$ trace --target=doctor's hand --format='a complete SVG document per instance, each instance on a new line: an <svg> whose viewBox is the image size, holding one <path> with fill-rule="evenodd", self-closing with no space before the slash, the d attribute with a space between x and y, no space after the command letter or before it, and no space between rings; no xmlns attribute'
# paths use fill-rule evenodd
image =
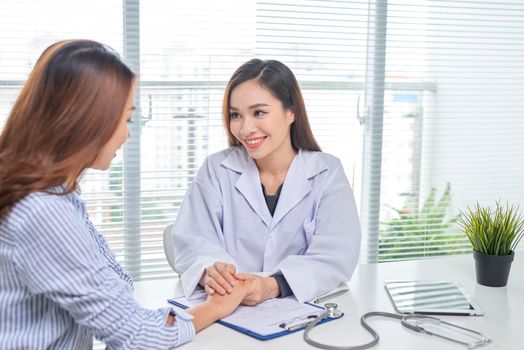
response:
<svg viewBox="0 0 524 350"><path fill-rule="evenodd" d="M250 289L245 297L242 301L243 305L253 306L259 303L269 299L278 297L280 295L280 291L277 283L275 277L263 277L258 275L252 274L241 274L237 275L238 280L246 281L250 281L251 285Z"/></svg>
<svg viewBox="0 0 524 350"><path fill-rule="evenodd" d="M199 282L199 283L205 290L207 294L211 295L216 292L221 295L225 295L227 293L231 293L233 289L237 282L236 274L236 269L234 265L223 262L216 262L207 268L206 268Z"/></svg>

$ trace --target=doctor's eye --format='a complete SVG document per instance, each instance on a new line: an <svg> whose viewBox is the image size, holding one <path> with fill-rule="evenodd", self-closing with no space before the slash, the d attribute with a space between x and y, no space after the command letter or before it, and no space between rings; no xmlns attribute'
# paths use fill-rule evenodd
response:
<svg viewBox="0 0 524 350"><path fill-rule="evenodd" d="M267 112L260 110L255 110L254 112L254 116L256 117L260 117L266 114Z"/></svg>
<svg viewBox="0 0 524 350"><path fill-rule="evenodd" d="M240 117L239 113L235 112L231 112L230 111L229 116L231 120L234 119L239 119Z"/></svg>

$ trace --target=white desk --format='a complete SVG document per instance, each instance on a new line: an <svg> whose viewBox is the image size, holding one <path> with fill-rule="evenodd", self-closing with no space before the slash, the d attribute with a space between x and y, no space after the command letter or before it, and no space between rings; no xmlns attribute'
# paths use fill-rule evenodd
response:
<svg viewBox="0 0 524 350"><path fill-rule="evenodd" d="M392 304L383 286L384 279L418 279L451 280L459 281L478 302L484 311L486 316L439 316L443 319L481 332L491 337L495 342L484 348L488 350L512 350L523 349L524 323L524 258L520 252L513 263L507 287L498 288L479 286L475 281L474 262L472 256L458 256L416 261L360 265L349 283L350 292L333 299L346 314L343 318L317 327L311 334L312 339L334 345L357 345L370 340L370 335L359 325L360 316L369 311L382 311L395 312ZM287 350L304 349L315 349L303 341L301 332L267 341L259 341L216 323L199 333L193 341L180 349L186 350L199 349L258 350L283 349ZM403 327L394 319L378 318L370 318L370 324L376 329L380 336L379 344L372 349L421 349L426 350L439 349L464 350L466 347L433 337L413 332ZM176 279L138 282L135 285L135 294L139 301L146 307L154 308L166 305L166 299L179 295L180 291L175 292Z"/></svg>

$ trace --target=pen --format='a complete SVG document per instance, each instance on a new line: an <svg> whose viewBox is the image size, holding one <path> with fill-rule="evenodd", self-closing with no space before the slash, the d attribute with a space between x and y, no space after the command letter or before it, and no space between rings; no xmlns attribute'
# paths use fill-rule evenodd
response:
<svg viewBox="0 0 524 350"><path fill-rule="evenodd" d="M306 322L290 326L285 326L285 329L289 331L292 331L307 327L312 321L307 321L309 322Z"/></svg>
<svg viewBox="0 0 524 350"><path fill-rule="evenodd" d="M308 321L294 325L288 325L285 323L280 324L279 326L289 331L292 331L307 327L313 320L310 320ZM314 319L318 316L316 315L310 315L306 317L309 319Z"/></svg>
<svg viewBox="0 0 524 350"><path fill-rule="evenodd" d="M346 288L339 290L329 294L322 296L318 298L313 301L316 304L321 303L332 298L339 296L349 291L349 288Z"/></svg>

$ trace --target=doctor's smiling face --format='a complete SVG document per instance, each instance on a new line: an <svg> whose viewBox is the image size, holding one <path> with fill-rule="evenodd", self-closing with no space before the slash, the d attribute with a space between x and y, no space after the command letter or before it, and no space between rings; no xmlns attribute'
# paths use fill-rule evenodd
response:
<svg viewBox="0 0 524 350"><path fill-rule="evenodd" d="M274 60L268 60L252 59L242 65L234 72L225 89L222 112L230 146L241 146L245 148L250 156L257 161L263 159L270 162L286 159L292 159L298 150L321 151L315 140L310 127L304 102L298 82L290 69L281 62ZM261 162L256 162L259 167Z"/></svg>
<svg viewBox="0 0 524 350"><path fill-rule="evenodd" d="M255 80L248 80L235 87L231 92L229 107L229 122L230 130L239 143L243 145L251 157L256 160L264 159L267 157L279 157L293 152L293 148L291 142L290 131L291 125L294 121L294 113L292 108L284 108L280 100L273 96L272 93L263 87Z"/></svg>

